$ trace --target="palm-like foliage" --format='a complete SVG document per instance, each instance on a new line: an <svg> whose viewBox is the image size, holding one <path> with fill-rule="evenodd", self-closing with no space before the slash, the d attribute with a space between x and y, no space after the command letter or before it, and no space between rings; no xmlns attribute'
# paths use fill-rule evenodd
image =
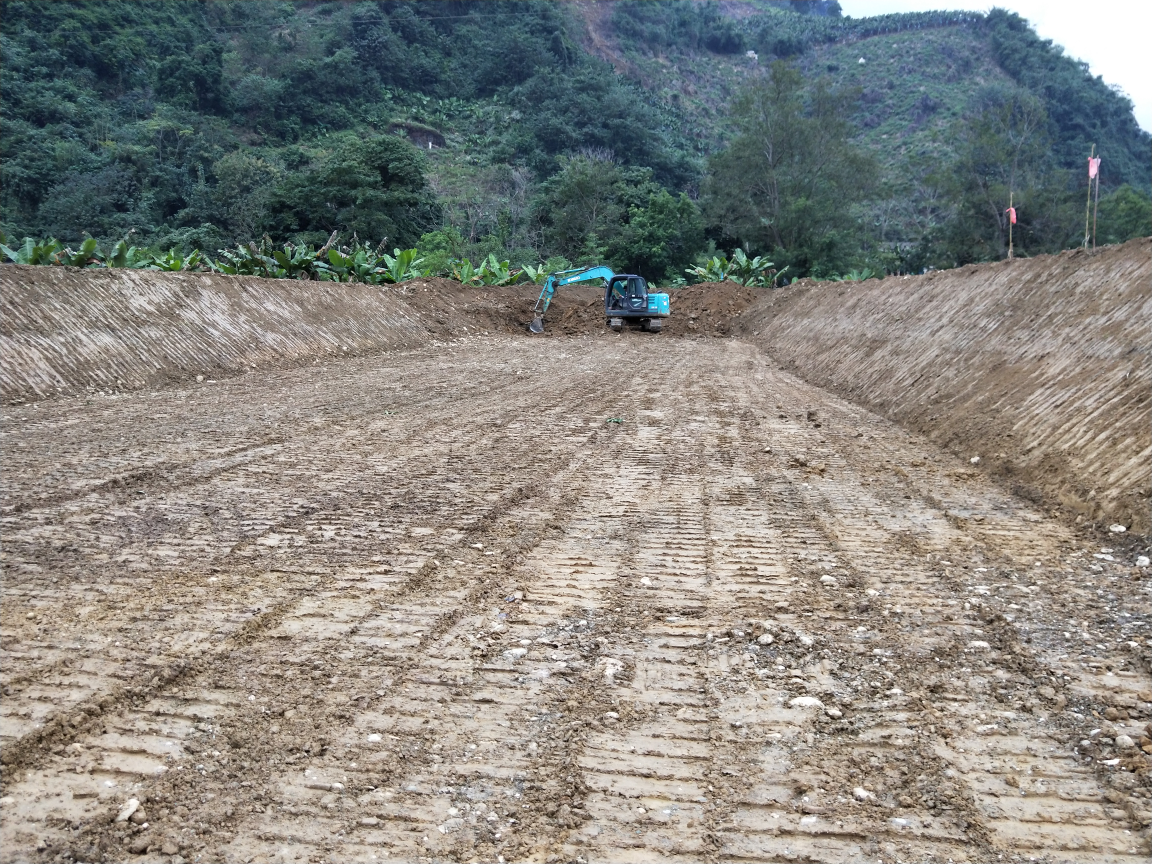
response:
<svg viewBox="0 0 1152 864"><path fill-rule="evenodd" d="M732 281L742 285L759 287L768 286L775 287L778 278L787 268L777 271L773 263L760 256L749 259L743 250L738 248L733 253L731 260L723 256L715 256L703 265L689 268L685 272L701 281L712 282Z"/></svg>

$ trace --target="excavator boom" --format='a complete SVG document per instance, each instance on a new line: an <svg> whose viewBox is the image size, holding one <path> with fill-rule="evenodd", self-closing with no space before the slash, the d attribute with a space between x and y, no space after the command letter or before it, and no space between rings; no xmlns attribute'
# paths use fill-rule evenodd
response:
<svg viewBox="0 0 1152 864"><path fill-rule="evenodd" d="M538 334L543 332L543 317L549 306L558 287L571 284L599 279L610 281L615 273L611 268L603 266L588 268L579 268L550 274L547 278L533 310L534 318L529 327L531 332Z"/></svg>

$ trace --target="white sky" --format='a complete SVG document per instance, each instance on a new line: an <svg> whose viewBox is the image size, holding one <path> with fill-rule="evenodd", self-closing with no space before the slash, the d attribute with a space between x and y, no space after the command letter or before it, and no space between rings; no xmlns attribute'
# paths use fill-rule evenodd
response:
<svg viewBox="0 0 1152 864"><path fill-rule="evenodd" d="M1144 0L1002 0L981 2L970 0L839 0L844 14L856 18L888 13L945 9L987 11L994 6L1014 11L1028 20L1039 36L1063 46L1066 55L1088 62L1093 74L1102 76L1106 83L1117 86L1134 102L1136 119L1143 129L1152 131L1152 53L1147 43L1152 30L1152 2Z"/></svg>

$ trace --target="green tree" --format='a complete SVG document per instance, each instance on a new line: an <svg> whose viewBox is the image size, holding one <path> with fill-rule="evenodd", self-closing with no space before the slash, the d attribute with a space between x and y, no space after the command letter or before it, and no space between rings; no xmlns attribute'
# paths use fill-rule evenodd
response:
<svg viewBox="0 0 1152 864"><path fill-rule="evenodd" d="M1048 120L1042 104L1025 90L994 87L978 93L969 112L953 126L952 135L957 144L957 163L936 178L953 205L953 212L944 233L943 265L1002 258L1007 254L1009 217L1006 211L1011 200L1019 220L1013 228L1013 241L1019 254L1032 254L1057 250L1073 240L1075 221L1067 174L1056 166L1046 131Z"/></svg>
<svg viewBox="0 0 1152 864"><path fill-rule="evenodd" d="M595 263L605 257L607 244L615 239L621 228L625 208L621 202L623 178L619 167L603 154L561 158L562 169L545 184L536 209L541 223L546 247L578 263Z"/></svg>
<svg viewBox="0 0 1152 864"><path fill-rule="evenodd" d="M607 250L609 258L617 269L628 272L634 272L655 280L667 280L679 275L683 270L705 246L704 224L699 208L684 193L674 196L662 189L650 195L644 207L632 206L628 212L628 220Z"/></svg>
<svg viewBox="0 0 1152 864"><path fill-rule="evenodd" d="M364 239L386 239L390 246L413 246L420 237L439 222L440 211L426 182L424 156L405 141L389 136L361 139L351 136L332 136L334 147L322 152L302 171L289 173L275 187L268 197L268 231L277 239L295 238L302 242L322 243L333 230L357 234Z"/></svg>
<svg viewBox="0 0 1152 864"><path fill-rule="evenodd" d="M1152 236L1152 197L1126 184L1100 199L1097 216L1097 243L1102 244L1122 243L1132 238Z"/></svg>
<svg viewBox="0 0 1152 864"><path fill-rule="evenodd" d="M838 272L845 268L857 248L858 225L852 207L865 199L874 184L877 170L874 160L849 142L854 130L848 119L859 96L855 90L832 90L823 79L808 88L797 69L781 61L773 62L768 75L756 81L733 102L732 113L739 132L728 148L710 159L704 197L704 215L716 231L744 246L769 253L777 264L792 266L793 272Z"/></svg>

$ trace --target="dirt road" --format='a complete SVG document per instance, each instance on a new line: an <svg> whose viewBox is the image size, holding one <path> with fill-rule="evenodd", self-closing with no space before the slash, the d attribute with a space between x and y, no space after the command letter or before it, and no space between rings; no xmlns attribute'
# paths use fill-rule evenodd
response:
<svg viewBox="0 0 1152 864"><path fill-rule="evenodd" d="M620 338L480 339L166 389L14 406L5 415L2 761L2 860L223 861L1121 861L1149 856L1149 758L1139 749L1152 711L1148 651L1152 581L1131 547L1101 547L998 489L958 458L782 371L753 345L733 340L694 341L629 334Z"/></svg>

